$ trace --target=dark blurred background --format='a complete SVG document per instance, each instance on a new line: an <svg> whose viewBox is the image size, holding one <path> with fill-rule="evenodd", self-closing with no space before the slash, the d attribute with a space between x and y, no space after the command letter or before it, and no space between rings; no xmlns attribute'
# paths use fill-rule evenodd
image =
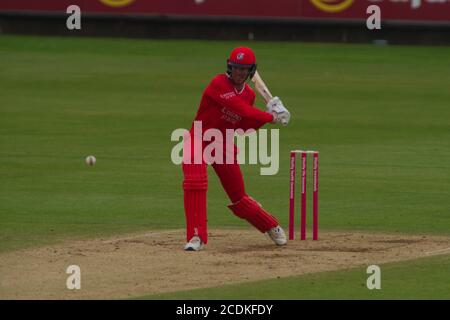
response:
<svg viewBox="0 0 450 320"><path fill-rule="evenodd" d="M450 0L411 0L402 2L390 0L249 0L56 0L0 0L0 34L24 34L156 38L235 40L267 40L290 41L361 43L450 45ZM82 20L81 30L70 31L66 28L67 8L71 5L77 5L81 8ZM367 30L366 19L371 15L365 12L370 5L378 5L381 10L382 30Z"/></svg>

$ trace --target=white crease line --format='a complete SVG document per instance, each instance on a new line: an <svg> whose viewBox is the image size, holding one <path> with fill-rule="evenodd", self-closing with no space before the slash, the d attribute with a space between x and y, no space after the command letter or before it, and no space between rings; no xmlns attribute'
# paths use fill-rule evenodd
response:
<svg viewBox="0 0 450 320"><path fill-rule="evenodd" d="M149 233L141 234L133 236L128 237L118 238L115 239L102 241L102 243L112 243L120 241L129 240L146 237L157 236L174 233L180 233L179 229L174 231L155 232Z"/></svg>
<svg viewBox="0 0 450 320"><path fill-rule="evenodd" d="M446 249L442 249L428 252L424 253L427 255L435 254L440 253L444 253L448 251L450 254L450 248L444 248Z"/></svg>

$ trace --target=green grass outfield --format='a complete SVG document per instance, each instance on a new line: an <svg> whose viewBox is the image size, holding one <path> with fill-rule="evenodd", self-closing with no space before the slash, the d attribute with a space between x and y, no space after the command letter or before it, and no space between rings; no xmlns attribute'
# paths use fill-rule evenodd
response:
<svg viewBox="0 0 450 320"><path fill-rule="evenodd" d="M238 42L172 41L0 36L0 251L8 251L75 238L88 238L146 230L184 228L180 168L170 163L170 151L175 144L169 140L174 128L189 128L203 90L213 75L224 71L227 54ZM320 229L351 229L407 233L450 234L450 47L413 47L255 42L250 44L256 51L260 71L272 92L280 96L291 111L291 125L281 129L280 172L274 176L259 176L259 166L243 166L248 192L287 225L289 149L303 148L320 150ZM210 227L242 227L247 225L232 215L225 206L229 202L211 169L208 197ZM98 161L95 167L85 167L84 158L93 153Z"/></svg>

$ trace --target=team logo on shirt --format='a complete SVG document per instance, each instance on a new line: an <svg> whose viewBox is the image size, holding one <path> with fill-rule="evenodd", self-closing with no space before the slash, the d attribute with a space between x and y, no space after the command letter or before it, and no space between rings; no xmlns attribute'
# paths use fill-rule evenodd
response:
<svg viewBox="0 0 450 320"><path fill-rule="evenodd" d="M222 94L219 96L223 99L227 100L236 96L236 93L234 92L229 92Z"/></svg>
<svg viewBox="0 0 450 320"><path fill-rule="evenodd" d="M223 107L221 111L223 114L221 117L221 119L231 123L233 124L237 124L238 121L242 120L242 117L228 109L224 107Z"/></svg>
<svg viewBox="0 0 450 320"><path fill-rule="evenodd" d="M244 53L238 53L237 56L237 60L243 60L244 58Z"/></svg>

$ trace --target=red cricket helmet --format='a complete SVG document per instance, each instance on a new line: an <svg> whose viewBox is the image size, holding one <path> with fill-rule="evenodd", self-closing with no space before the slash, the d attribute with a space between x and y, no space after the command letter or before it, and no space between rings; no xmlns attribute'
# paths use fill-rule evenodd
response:
<svg viewBox="0 0 450 320"><path fill-rule="evenodd" d="M229 58L227 61L227 74L231 76L231 71L232 67L249 68L249 78L253 77L256 71L256 58L254 53L252 49L247 47L237 47L232 50Z"/></svg>

